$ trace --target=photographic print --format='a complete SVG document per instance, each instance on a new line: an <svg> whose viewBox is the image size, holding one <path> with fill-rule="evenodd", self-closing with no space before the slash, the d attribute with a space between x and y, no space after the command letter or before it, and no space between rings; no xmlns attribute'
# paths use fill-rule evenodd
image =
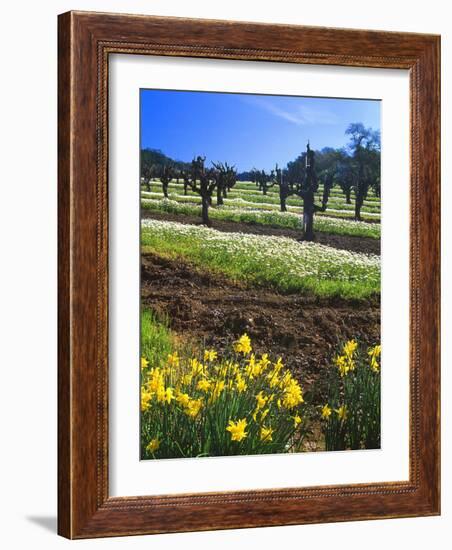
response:
<svg viewBox="0 0 452 550"><path fill-rule="evenodd" d="M381 217L380 168L380 100L141 89L140 100L141 301L140 424L140 454L142 460L349 450L380 449L380 239Z"/></svg>

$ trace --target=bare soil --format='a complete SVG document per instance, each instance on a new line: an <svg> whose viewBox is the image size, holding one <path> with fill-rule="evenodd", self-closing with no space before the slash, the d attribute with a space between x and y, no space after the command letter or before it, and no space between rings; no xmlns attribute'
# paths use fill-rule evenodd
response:
<svg viewBox="0 0 452 550"><path fill-rule="evenodd" d="M368 237L364 237L341 235L334 235L318 232L315 233L315 242L335 248L356 252L380 255L380 239L375 239ZM234 222L219 220L212 220L211 227L222 232L240 232L249 234L279 236L300 239L301 232L293 229L262 225ZM174 221L191 225L200 225L200 217L194 216L157 212L142 209L141 214L142 218L150 218L159 220Z"/></svg>
<svg viewBox="0 0 452 550"><path fill-rule="evenodd" d="M335 299L320 299L313 296L297 295L284 295L269 289L255 288L236 283L220 275L200 270L181 260L170 260L151 254L142 254L142 305L153 309L158 314L168 316L171 329L184 338L195 339L220 351L229 349L233 341L246 331L250 337L256 353L268 352L272 357L281 355L284 363L302 383L305 389L316 394L313 398L318 401L326 388L322 384L323 374L339 344L350 338L356 338L361 342L370 346L380 341L380 305L377 299L364 302Z"/></svg>

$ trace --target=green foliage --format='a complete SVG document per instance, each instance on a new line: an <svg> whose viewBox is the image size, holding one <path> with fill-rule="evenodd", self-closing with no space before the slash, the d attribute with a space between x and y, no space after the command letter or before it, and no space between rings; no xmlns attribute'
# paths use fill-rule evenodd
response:
<svg viewBox="0 0 452 550"><path fill-rule="evenodd" d="M153 310L149 309L143 309L141 316L141 354L146 357L153 365L160 366L161 357L166 357L172 351L174 344L171 337L168 320L166 317L158 318Z"/></svg>
<svg viewBox="0 0 452 550"><path fill-rule="evenodd" d="M254 285L271 287L286 293L308 292L318 296L334 296L352 299L366 299L380 293L380 262L379 257L339 250L318 244L298 243L292 239L279 237L247 235L238 233L224 233L198 226L191 226L170 222L162 222L154 220L144 220L142 226L142 244L143 250L174 258L181 257L199 267L223 273L234 279Z"/></svg>
<svg viewBox="0 0 452 550"><path fill-rule="evenodd" d="M245 223L253 225L265 225L293 229L300 229L300 222L301 216L293 212L267 211L263 209L231 208L227 206L219 209L211 208L209 215L211 219ZM343 219L317 215L313 225L316 231L332 234L376 238L380 238L380 223L353 222ZM141 203L142 208L151 211L197 216L199 216L201 206L183 201L143 199Z"/></svg>
<svg viewBox="0 0 452 550"><path fill-rule="evenodd" d="M335 366L331 367L328 380L328 401L322 409L323 427L326 450L364 449L374 449L380 447L380 437L381 381L379 359L381 347L377 345L366 352L359 349L356 341L350 341L343 345L342 353L335 358Z"/></svg>

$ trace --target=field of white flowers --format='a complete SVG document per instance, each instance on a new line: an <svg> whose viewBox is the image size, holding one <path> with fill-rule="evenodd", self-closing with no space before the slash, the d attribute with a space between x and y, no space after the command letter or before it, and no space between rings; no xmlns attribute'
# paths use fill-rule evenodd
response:
<svg viewBox="0 0 452 550"><path fill-rule="evenodd" d="M264 196L252 182L239 182L228 192L228 196L223 201L226 206L279 211L279 195L278 188L270 188ZM351 204L347 204L345 197L341 190L333 187L329 199L326 212L320 212L317 216L328 216L340 218L354 218L354 211L353 196ZM173 181L168 185L169 199L182 203L200 204L199 195L188 189L186 195L183 191L183 186ZM380 199L370 192L361 209L362 219L373 222L379 222L381 214ZM160 181L155 180L151 182L151 193L143 186L142 198L153 199L162 199L163 195ZM301 212L302 204L298 197L292 196L287 199L287 211ZM321 203L322 188L318 190L318 203Z"/></svg>
<svg viewBox="0 0 452 550"><path fill-rule="evenodd" d="M289 238L238 233L225 233L202 226L186 225L182 223L142 219L142 246L144 251L149 251L175 258L182 258L201 268L219 271L236 279L259 285L269 286L284 292L308 291L320 296L339 296L345 298L365 298L378 293L380 289L380 260L379 256L340 250L316 243L299 242Z"/></svg>
<svg viewBox="0 0 452 550"><path fill-rule="evenodd" d="M301 229L301 214L292 211L282 212L275 210L270 211L257 208L238 208L227 204L216 208L210 208L209 213L210 218L214 219L244 223L269 225L294 229ZM376 238L380 238L380 223L359 222L340 218L336 218L324 215L317 215L314 224L314 229L325 233ZM201 206L190 202L181 202L170 199L141 198L142 208L153 211L199 216L201 211Z"/></svg>

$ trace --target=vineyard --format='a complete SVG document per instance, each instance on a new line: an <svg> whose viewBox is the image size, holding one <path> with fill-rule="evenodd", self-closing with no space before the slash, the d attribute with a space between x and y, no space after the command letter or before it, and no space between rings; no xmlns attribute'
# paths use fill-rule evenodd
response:
<svg viewBox="0 0 452 550"><path fill-rule="evenodd" d="M141 301L142 305L141 434L141 454L143 459L371 448L379 448L380 388L380 215L379 178L368 168L375 159L363 155L347 169L361 177L347 180L346 167L330 152L312 152L308 146L294 167L240 174L228 163L208 163L204 157L195 157L191 163L164 162L158 165L142 157L141 198Z"/></svg>

